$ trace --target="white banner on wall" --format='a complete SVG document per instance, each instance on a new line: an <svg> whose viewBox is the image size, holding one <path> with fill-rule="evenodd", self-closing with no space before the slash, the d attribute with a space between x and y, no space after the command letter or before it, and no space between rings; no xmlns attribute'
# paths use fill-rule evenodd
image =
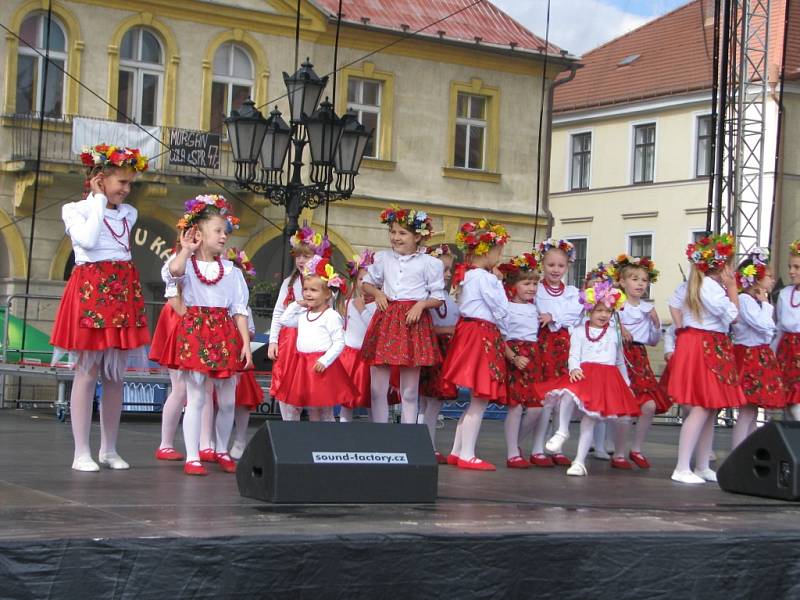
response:
<svg viewBox="0 0 800 600"><path fill-rule="evenodd" d="M160 127L152 126L141 128L131 124L100 120L74 117L72 127L71 151L79 156L84 146L91 146L102 143L139 149L144 156L154 157L163 152L160 141L161 135Z"/></svg>

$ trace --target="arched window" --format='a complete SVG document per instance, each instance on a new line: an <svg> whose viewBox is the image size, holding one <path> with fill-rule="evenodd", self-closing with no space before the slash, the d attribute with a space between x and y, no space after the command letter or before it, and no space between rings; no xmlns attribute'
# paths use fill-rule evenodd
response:
<svg viewBox="0 0 800 600"><path fill-rule="evenodd" d="M223 122L232 109L237 109L243 101L252 96L254 80L253 69L253 64L249 54L243 47L233 43L225 43L219 47L214 56L210 111L210 131L224 134Z"/></svg>
<svg viewBox="0 0 800 600"><path fill-rule="evenodd" d="M118 88L118 121L127 122L126 115L142 125L159 125L164 71L164 52L161 43L156 35L144 27L134 27L124 35L120 48L120 62Z"/></svg>
<svg viewBox="0 0 800 600"><path fill-rule="evenodd" d="M47 17L45 13L37 12L26 17L21 26L17 68L16 101L16 113L29 114L40 110L43 91L46 89L44 100L44 112L46 117L62 118L64 94L64 71L67 59L67 41L64 28L55 18L51 19L49 38L49 43L44 43L47 32ZM51 62L47 70L47 78L46 87L44 82L45 62L44 56L48 45Z"/></svg>

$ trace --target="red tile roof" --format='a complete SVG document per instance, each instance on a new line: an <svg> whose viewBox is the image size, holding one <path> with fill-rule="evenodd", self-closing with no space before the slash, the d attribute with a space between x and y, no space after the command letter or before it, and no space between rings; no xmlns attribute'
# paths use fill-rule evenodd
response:
<svg viewBox="0 0 800 600"><path fill-rule="evenodd" d="M713 0L694 0L650 22L587 53L580 59L584 67L578 71L574 80L555 89L554 112L559 113L623 103L702 90L711 88L713 63ZM786 0L772 0L770 26L770 81L775 80L780 62ZM790 32L788 38L786 77L800 77L800 0L791 2Z"/></svg>
<svg viewBox="0 0 800 600"><path fill-rule="evenodd" d="M413 32L435 23L417 35L438 39L442 37L447 40L474 43L478 37L481 44L490 44L508 49L512 45L521 50L538 52L545 47L544 39L535 35L488 1L462 0L342 0L343 22L401 31ZM339 0L310 0L332 18L336 18ZM550 54L558 54L561 49L551 43L547 46Z"/></svg>

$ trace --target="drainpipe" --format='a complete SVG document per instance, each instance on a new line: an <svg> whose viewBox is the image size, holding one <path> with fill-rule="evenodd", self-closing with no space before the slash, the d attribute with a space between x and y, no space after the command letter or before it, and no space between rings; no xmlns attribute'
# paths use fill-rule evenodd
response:
<svg viewBox="0 0 800 600"><path fill-rule="evenodd" d="M544 168L541 172L542 182L542 200L541 209L547 217L547 231L546 238L551 236L554 223L554 219L549 207L549 190L551 158L552 138L552 125L553 111L554 91L556 87L567 83L571 81L575 78L577 70L584 66L577 63L570 64L570 72L568 76L561 79L554 80L548 89L547 112L547 117L546 121L548 129L548 134L549 142L545 149L544 164Z"/></svg>

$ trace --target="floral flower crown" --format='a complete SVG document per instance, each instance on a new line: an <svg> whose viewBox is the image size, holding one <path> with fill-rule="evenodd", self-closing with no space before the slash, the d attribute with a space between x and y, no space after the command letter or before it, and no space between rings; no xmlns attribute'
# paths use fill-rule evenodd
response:
<svg viewBox="0 0 800 600"><path fill-rule="evenodd" d="M314 255L306 264L303 271L305 277L316 276L321 278L326 284L330 288L337 290L342 293L346 293L347 288L345 279L335 271L328 258L317 255Z"/></svg>
<svg viewBox="0 0 800 600"><path fill-rule="evenodd" d="M711 269L719 269L725 266L729 259L735 252L735 246L734 235L727 233L722 234L706 236L694 243L690 243L687 247L686 254L690 262L703 273L707 272Z"/></svg>
<svg viewBox="0 0 800 600"><path fill-rule="evenodd" d="M456 236L456 243L459 248L476 256L486 255L494 246L506 244L510 238L504 226L500 224L493 224L485 219L481 219L477 221L464 223L461 227L459 232Z"/></svg>
<svg viewBox="0 0 800 600"><path fill-rule="evenodd" d="M138 149L103 144L99 144L94 146L84 146L80 155L80 159L83 165L89 168L100 166L104 167L109 164L119 167L128 167L137 172L142 172L148 169L148 158L140 153Z"/></svg>
<svg viewBox="0 0 800 600"><path fill-rule="evenodd" d="M587 312L589 312L601 304L606 307L613 310L622 310L627 299L626 295L619 289L614 287L610 281L602 281L596 283L592 286L580 291L579 300Z"/></svg>
<svg viewBox="0 0 800 600"><path fill-rule="evenodd" d="M396 205L392 205L380 214L380 219L381 223L390 225L396 223L423 237L430 237L433 233L432 219L423 211L419 211L412 209L401 209Z"/></svg>
<svg viewBox="0 0 800 600"><path fill-rule="evenodd" d="M349 275L352 281L358 277L359 270L366 268L374 263L374 252L368 249L364 249L360 255L353 255L352 260L346 262Z"/></svg>
<svg viewBox="0 0 800 600"><path fill-rule="evenodd" d="M736 273L736 281L738 289L741 291L751 288L759 281L764 278L767 272L769 260L769 249L758 247L749 256L749 260L746 265L740 265Z"/></svg>
<svg viewBox="0 0 800 600"><path fill-rule="evenodd" d="M546 253L554 249L558 249L566 253L569 263L575 262L576 258L576 251L574 246L571 242L561 239L549 238L538 243L536 250L539 258L539 262L542 262Z"/></svg>
<svg viewBox="0 0 800 600"><path fill-rule="evenodd" d="M789 250L791 255L796 256L800 256L800 240L795 240L789 244Z"/></svg>
<svg viewBox="0 0 800 600"><path fill-rule="evenodd" d="M232 208L230 203L222 195L199 195L185 202L185 214L178 220L177 227L182 230L190 228L206 210L213 209L227 221L227 228L228 232L239 228L240 220L232 214Z"/></svg>
<svg viewBox="0 0 800 600"><path fill-rule="evenodd" d="M660 273L655 267L655 263L648 257L633 257L627 254L621 254L611 263L615 268L615 281L619 281L623 268L628 267L635 267L645 269L648 275L649 283L655 283Z"/></svg>
<svg viewBox="0 0 800 600"><path fill-rule="evenodd" d="M332 247L328 238L318 233L312 228L307 225L305 225L295 233L290 239L290 246L294 249L302 246L306 246L312 249L315 254L326 258L330 258L332 253Z"/></svg>
<svg viewBox="0 0 800 600"><path fill-rule="evenodd" d="M436 258L440 258L443 256L453 256L454 254L450 248L449 244L444 243L435 246L431 246L427 248L426 253Z"/></svg>
<svg viewBox="0 0 800 600"><path fill-rule="evenodd" d="M618 272L614 261L609 261L608 263L598 262L596 267L586 273L584 281L588 284L591 282L600 281L608 281L613 282L618 275Z"/></svg>
<svg viewBox="0 0 800 600"><path fill-rule="evenodd" d="M232 247L227 250L227 259L233 262L235 266L242 270L245 280L249 282L255 279L256 275L256 271L254 266L245 252L234 247Z"/></svg>

